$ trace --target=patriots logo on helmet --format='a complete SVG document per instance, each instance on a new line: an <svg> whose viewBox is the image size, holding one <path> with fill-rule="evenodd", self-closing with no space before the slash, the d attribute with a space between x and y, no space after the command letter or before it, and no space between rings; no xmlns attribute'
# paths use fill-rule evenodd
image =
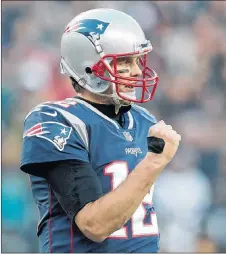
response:
<svg viewBox="0 0 226 254"><path fill-rule="evenodd" d="M54 144L57 149L61 151L63 150L67 141L71 134L72 128L58 122L43 122L34 125L24 133L23 138L28 137L36 136L37 137L45 139Z"/></svg>
<svg viewBox="0 0 226 254"><path fill-rule="evenodd" d="M75 24L67 26L64 32L65 33L76 32L80 33L84 35L89 39L90 39L93 44L95 39L100 39L100 35L104 34L105 30L106 30L110 23L105 22L95 19L84 19L79 21Z"/></svg>

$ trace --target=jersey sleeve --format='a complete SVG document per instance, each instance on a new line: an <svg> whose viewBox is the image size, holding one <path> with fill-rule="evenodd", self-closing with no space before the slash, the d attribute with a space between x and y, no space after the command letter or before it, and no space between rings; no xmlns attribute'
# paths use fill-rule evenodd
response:
<svg viewBox="0 0 226 254"><path fill-rule="evenodd" d="M21 168L26 165L36 163L53 162L65 160L69 160L73 159L82 161L89 162L89 158L88 147L87 141L88 137L86 129L83 122L78 119L78 123L73 125L64 118L60 113L55 110L46 110L33 111L25 120L22 145ZM81 127L81 121L83 124Z"/></svg>
<svg viewBox="0 0 226 254"><path fill-rule="evenodd" d="M83 162L74 160L69 160L61 162L57 162L53 169L48 171L46 175L47 182L50 183L52 189L58 201L63 209L71 220L74 221L75 216L85 205L98 199L103 195L101 184L96 172L92 167L90 163Z"/></svg>

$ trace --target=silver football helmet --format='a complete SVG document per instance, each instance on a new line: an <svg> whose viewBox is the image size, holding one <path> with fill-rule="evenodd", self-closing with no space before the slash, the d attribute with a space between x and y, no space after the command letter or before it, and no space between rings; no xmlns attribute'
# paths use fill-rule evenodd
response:
<svg viewBox="0 0 226 254"><path fill-rule="evenodd" d="M152 51L152 44L146 39L143 31L139 24L130 16L123 12L112 9L95 9L84 12L72 19L65 29L61 41L61 72L75 79L81 87L85 88L91 92L99 95L112 97L115 102L122 100L128 100L132 102L144 103L152 99L154 95L158 82L158 77L155 71L147 66L147 54ZM124 77L117 72L117 66L116 62L118 58L124 57L135 56L139 57L139 63L142 73L142 77ZM119 85L128 85L129 81L129 86L133 86L138 90L135 97L119 91ZM112 94L108 95L105 93L111 85Z"/></svg>

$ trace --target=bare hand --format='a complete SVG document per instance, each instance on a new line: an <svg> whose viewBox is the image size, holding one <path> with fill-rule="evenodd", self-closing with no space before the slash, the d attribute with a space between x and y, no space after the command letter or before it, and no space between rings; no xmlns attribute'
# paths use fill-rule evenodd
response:
<svg viewBox="0 0 226 254"><path fill-rule="evenodd" d="M160 154L155 154L155 159L157 159L159 163L163 165L164 166L171 161L178 149L180 140L181 140L181 136L174 130L173 130L171 125L167 125L163 120L152 126L149 130L149 136L152 136L156 137L161 138L165 141L165 145L162 153ZM152 154L153 155L154 154L150 152L150 154ZM152 158L153 161L153 156L151 156Z"/></svg>

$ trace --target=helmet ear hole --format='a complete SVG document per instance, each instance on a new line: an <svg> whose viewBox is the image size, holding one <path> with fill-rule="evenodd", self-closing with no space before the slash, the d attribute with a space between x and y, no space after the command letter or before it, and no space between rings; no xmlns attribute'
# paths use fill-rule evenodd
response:
<svg viewBox="0 0 226 254"><path fill-rule="evenodd" d="M85 70L86 73L88 74L92 74L92 71L90 67L86 67Z"/></svg>

